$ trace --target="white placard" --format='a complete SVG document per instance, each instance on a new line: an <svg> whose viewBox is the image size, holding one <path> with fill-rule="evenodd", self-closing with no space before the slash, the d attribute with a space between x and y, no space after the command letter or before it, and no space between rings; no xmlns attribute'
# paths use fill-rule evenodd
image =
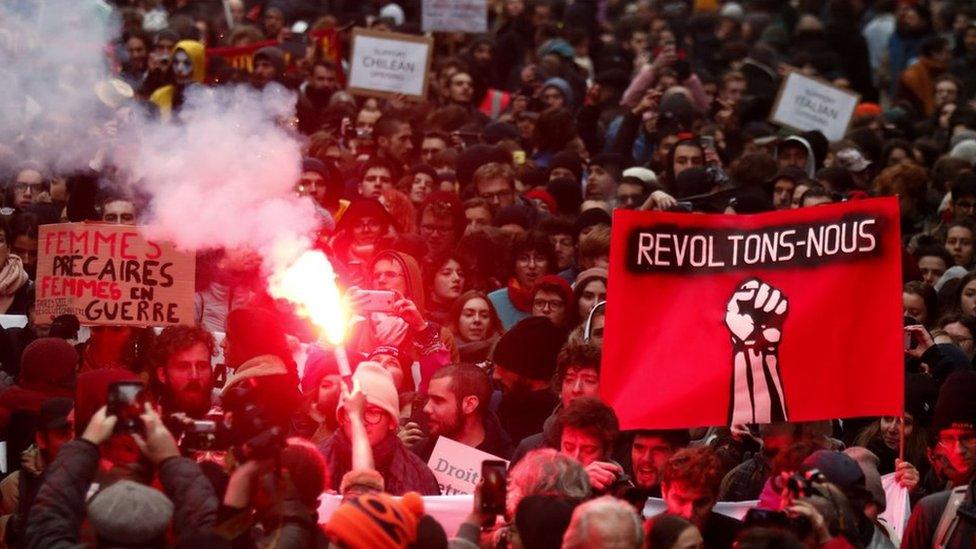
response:
<svg viewBox="0 0 976 549"><path fill-rule="evenodd" d="M878 520L888 526L896 538L895 543L899 542L903 537L911 512L908 490L899 484L895 479L895 472L881 476L881 481L886 499L886 510L878 516Z"/></svg>
<svg viewBox="0 0 976 549"><path fill-rule="evenodd" d="M422 9L422 28L424 32L452 32L485 33L488 29L488 11L487 0L423 0Z"/></svg>
<svg viewBox="0 0 976 549"><path fill-rule="evenodd" d="M356 28L353 33L353 40L348 89L351 93L387 97L397 94L404 94L411 97L422 99L426 93L427 75L430 67L432 48L432 41L426 37L386 32L380 32Z"/></svg>
<svg viewBox="0 0 976 549"><path fill-rule="evenodd" d="M772 122L803 131L818 130L826 136L829 141L834 142L843 139L855 108L860 100L859 95L830 85L823 81L805 76L796 72L791 72L784 80L780 88L771 116Z"/></svg>
<svg viewBox="0 0 976 549"><path fill-rule="evenodd" d="M502 460L508 465L508 461L460 443L443 436L438 439L427 465L435 475L443 496L473 494L476 486L480 480L482 462L486 460Z"/></svg>

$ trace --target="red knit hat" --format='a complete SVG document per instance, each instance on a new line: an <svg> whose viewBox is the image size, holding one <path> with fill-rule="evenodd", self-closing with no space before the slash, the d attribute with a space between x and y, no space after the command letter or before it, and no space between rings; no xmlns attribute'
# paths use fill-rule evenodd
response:
<svg viewBox="0 0 976 549"><path fill-rule="evenodd" d="M68 342L60 338L49 337L38 339L29 344L23 352L18 384L23 388L49 394L55 394L59 396L71 396L74 391L79 358L77 351Z"/></svg>
<svg viewBox="0 0 976 549"><path fill-rule="evenodd" d="M555 198L546 190L542 188L536 188L522 195L529 200L536 199L540 200L547 205L550 213L554 215L558 213L558 209Z"/></svg>

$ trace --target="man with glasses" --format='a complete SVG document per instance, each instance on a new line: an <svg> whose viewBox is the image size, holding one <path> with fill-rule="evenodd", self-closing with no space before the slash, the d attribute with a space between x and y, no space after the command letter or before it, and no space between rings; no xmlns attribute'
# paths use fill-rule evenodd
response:
<svg viewBox="0 0 976 549"><path fill-rule="evenodd" d="M902 547L908 548L939 547L971 547L976 535L976 504L973 499L976 486L976 372L964 370L951 374L941 388L934 412L932 430L935 435L936 445L933 451L934 466L941 469L951 489L930 495L920 500L914 509L903 539Z"/></svg>
<svg viewBox="0 0 976 549"><path fill-rule="evenodd" d="M575 315L568 308L573 301L573 292L568 282L558 275L553 274L544 276L538 280L533 291L532 310L532 316L543 316L548 318L556 325L562 328L567 328L570 323L575 320Z"/></svg>
<svg viewBox="0 0 976 549"><path fill-rule="evenodd" d="M501 208L514 205L516 197L515 190L515 173L509 165L492 162L479 167L475 172L472 179L478 196L488 202L495 211Z"/></svg>
<svg viewBox="0 0 976 549"><path fill-rule="evenodd" d="M970 173L966 173L959 177L950 187L950 197L948 207L953 216L953 220L960 220L966 218L973 219L976 214L976 175Z"/></svg>
<svg viewBox="0 0 976 549"><path fill-rule="evenodd" d="M420 225L419 229L420 235L427 245L429 257L447 252L454 249L462 229L459 225L463 207L454 194L438 191L428 196L421 207Z"/></svg>
<svg viewBox="0 0 976 549"><path fill-rule="evenodd" d="M392 378L382 366L373 362L362 362L353 375L353 382L365 396L362 418L373 459L373 467L383 478L383 490L392 495L399 496L410 491L416 491L423 495L440 495L437 479L423 461L407 449L397 436L399 412L399 397ZM336 414L340 428L319 447L331 474L333 489L338 489L360 471L353 470L352 446L354 438L353 425L345 409L348 398L348 393L341 398ZM346 473L354 473L346 478Z"/></svg>
<svg viewBox="0 0 976 549"><path fill-rule="evenodd" d="M26 166L19 170L11 185L11 197L13 206L21 211L37 201L39 195L48 188L41 171L41 167L31 165Z"/></svg>

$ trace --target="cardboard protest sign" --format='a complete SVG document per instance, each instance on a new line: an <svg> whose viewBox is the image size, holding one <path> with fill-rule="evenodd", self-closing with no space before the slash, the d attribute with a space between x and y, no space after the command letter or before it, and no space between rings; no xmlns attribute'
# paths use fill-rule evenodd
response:
<svg viewBox="0 0 976 549"><path fill-rule="evenodd" d="M455 441L441 435L438 439L427 465L433 472L440 486L441 494L446 496L450 495L473 494L476 486L480 480L482 462L486 460L500 460L500 458Z"/></svg>
<svg viewBox="0 0 976 549"><path fill-rule="evenodd" d="M36 315L47 321L63 314L74 314L83 325L116 325L153 326L194 323L195 256L191 254L177 251L171 244L147 241L137 226L78 223L46 225L40 226L36 286Z"/></svg>
<svg viewBox="0 0 976 549"><path fill-rule="evenodd" d="M433 41L427 37L389 32L382 32L356 28L353 32L350 71L347 90L351 93L388 98L396 94L404 94L414 99L423 100L426 95L428 76L432 59Z"/></svg>
<svg viewBox="0 0 976 549"><path fill-rule="evenodd" d="M903 402L903 343L899 214L897 198L882 198L752 215L705 215L617 210L614 214L600 394L616 410L622 429L672 428L901 414Z"/></svg>
<svg viewBox="0 0 976 549"><path fill-rule="evenodd" d="M452 32L485 33L488 29L488 9L487 0L423 0L422 7L422 28L424 32Z"/></svg>
<svg viewBox="0 0 976 549"><path fill-rule="evenodd" d="M821 80L805 76L796 72L790 72L781 84L771 115L771 121L800 131L819 130L830 142L842 140L861 96L852 92L835 87Z"/></svg>

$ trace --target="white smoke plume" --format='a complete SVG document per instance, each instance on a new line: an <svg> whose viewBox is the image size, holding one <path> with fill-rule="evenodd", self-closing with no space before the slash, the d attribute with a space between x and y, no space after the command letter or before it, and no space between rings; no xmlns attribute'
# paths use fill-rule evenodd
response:
<svg viewBox="0 0 976 549"><path fill-rule="evenodd" d="M105 108L95 95L95 85L109 74L105 46L118 33L119 23L105 5L96 0L4 0L0 5L0 147L0 157L6 164L31 159L60 172L84 168L98 146L91 138L93 126L104 114Z"/></svg>
<svg viewBox="0 0 976 549"><path fill-rule="evenodd" d="M60 173L88 168L97 151L107 152L108 165L119 168L112 184L135 189L149 197L149 208L141 220L153 238L170 240L185 250L250 247L263 255L266 272L281 270L307 248L318 220L311 202L294 197L292 189L299 176L301 144L279 121L293 116L295 94L273 85L260 92L247 86L211 88L196 85L188 88L177 122L169 124L137 115L116 134L104 131L105 123L115 116L96 96L95 85L112 76L107 57L107 44L120 34L119 22L101 0L0 0L0 167L11 168L18 160L33 159Z"/></svg>
<svg viewBox="0 0 976 549"><path fill-rule="evenodd" d="M115 162L141 190L149 193L153 200L146 218L152 237L171 241L186 249L250 247L261 253L269 270L284 267L310 244L308 237L317 226L316 214L310 200L296 198L291 191L300 174L300 144L278 121L294 116L295 94L273 84L259 92L242 84L236 87L207 88L199 86L189 88L177 124L161 124L155 121L136 122L131 133L122 136L122 142L135 143L130 153L117 156Z"/></svg>

